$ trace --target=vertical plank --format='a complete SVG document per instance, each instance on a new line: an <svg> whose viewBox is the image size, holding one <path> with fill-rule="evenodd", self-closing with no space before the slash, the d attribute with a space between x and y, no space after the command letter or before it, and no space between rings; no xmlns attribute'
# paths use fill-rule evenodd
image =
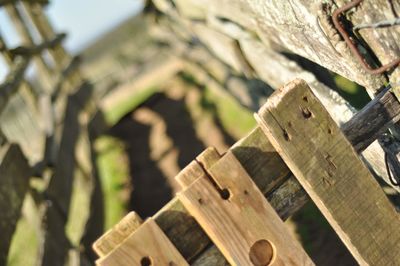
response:
<svg viewBox="0 0 400 266"><path fill-rule="evenodd" d="M177 195L185 207L195 218L232 265L314 265L298 242L290 235L283 222L268 202L231 152L228 152L208 170L216 184L210 181L206 175L199 178L186 189Z"/></svg>
<svg viewBox="0 0 400 266"><path fill-rule="evenodd" d="M18 145L12 144L1 148L0 152L0 228L1 235L0 242L0 265L6 265L7 257L11 240L15 230L16 225L20 215L21 209L25 194L28 188L30 174L30 170L27 161L24 156Z"/></svg>
<svg viewBox="0 0 400 266"><path fill-rule="evenodd" d="M186 188L191 184L198 178L204 175L204 170L208 169L215 163L220 159L220 156L216 149L212 147L209 147L199 155L196 158L196 159L189 164L183 169L178 174L175 178L180 186L182 188Z"/></svg>
<svg viewBox="0 0 400 266"><path fill-rule="evenodd" d="M150 218L126 239L106 257L99 259L96 263L97 265L106 266L111 266L152 265L171 265L183 266L188 265L184 258L180 254L163 232L154 221L154 220Z"/></svg>
<svg viewBox="0 0 400 266"><path fill-rule="evenodd" d="M360 160L351 145L320 102L315 96L305 82L301 80L295 80L277 91L260 110L257 117L258 121L267 137L332 226L357 260L362 265L392 265L400 262L400 222L399 217L395 210L384 194L379 185L365 166Z"/></svg>
<svg viewBox="0 0 400 266"><path fill-rule="evenodd" d="M134 212L130 212L117 224L113 228L109 230L104 234L93 244L93 248L97 254L101 257L105 257L107 255L115 248L121 243L132 233L139 228L142 223L142 219Z"/></svg>

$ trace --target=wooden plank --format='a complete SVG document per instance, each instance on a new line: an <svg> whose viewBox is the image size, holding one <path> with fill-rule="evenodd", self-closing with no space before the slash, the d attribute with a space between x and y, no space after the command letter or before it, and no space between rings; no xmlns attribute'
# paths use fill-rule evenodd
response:
<svg viewBox="0 0 400 266"><path fill-rule="evenodd" d="M109 254L112 250L120 244L132 233L139 228L142 223L142 218L134 212L130 212L117 224L113 228L109 230L104 234L93 244L93 248L100 257L104 257Z"/></svg>
<svg viewBox="0 0 400 266"><path fill-rule="evenodd" d="M163 232L154 221L153 219L149 219L127 238L115 249L107 256L96 261L97 265L111 266L114 265L122 266L138 265L174 265L181 266L188 265L184 258L179 253Z"/></svg>
<svg viewBox="0 0 400 266"><path fill-rule="evenodd" d="M22 2L22 6L25 12L28 16L36 28L36 29L43 41L48 41L53 39L57 37L52 26L41 5L37 3L29 1L24 1L26 2ZM57 70L62 71L73 59L67 52L62 45L62 43L57 43L48 50L49 53L52 58ZM82 78L79 72L78 68L72 70L71 76L65 78L66 83L71 87L74 88L82 83Z"/></svg>
<svg viewBox="0 0 400 266"><path fill-rule="evenodd" d="M303 0L280 1L234 0L222 0L218 1L206 0L202 1L186 0L194 4L204 14L209 14L203 18L209 28L215 28L215 21L220 22L227 33L232 28L244 29L246 35L235 35L236 39L246 39L250 35L254 35L261 40L264 49L279 51L289 51L307 59L366 87L372 95L379 88L383 85L385 80L383 75L372 75L367 73L352 54L342 39L338 37L338 32L333 26L331 20L332 10L337 9L337 1L327 0L322 4L320 0L301 1ZM166 0L153 0L158 9L172 17L176 21L180 21L184 25L191 21L183 16L184 12L177 12L177 7ZM371 8L366 12L356 12L358 17L365 21L375 16L379 12L372 12L377 8ZM386 12L386 19L392 18L393 13ZM381 4L387 0L379 0ZM393 37L389 35L384 37Z"/></svg>
<svg viewBox="0 0 400 266"><path fill-rule="evenodd" d="M206 174L199 178L185 190L177 195L187 209L193 215L224 255L227 260L233 265L314 265L299 243L289 234L282 221L234 156L232 152L228 152L208 170L212 178L220 188L218 189L210 182Z"/></svg>
<svg viewBox="0 0 400 266"><path fill-rule="evenodd" d="M195 158L197 159L193 161L183 169L178 174L175 178L182 189L187 187L204 174L204 169L208 169L215 163L220 159L220 156L214 147L209 147L199 155Z"/></svg>
<svg viewBox="0 0 400 266"><path fill-rule="evenodd" d="M387 130L389 126L391 126L400 120L400 103L394 94L388 89L386 89L380 93L350 120L349 123L344 124L341 128L344 134L351 143L355 150L359 152L366 149L369 145Z"/></svg>
<svg viewBox="0 0 400 266"><path fill-rule="evenodd" d="M24 78L25 72L28 67L30 59L29 57L25 58L16 58L15 63L10 70L10 72L7 76L5 81L4 82L0 84L0 114L7 105L8 100L9 101L10 97L17 93L18 89Z"/></svg>
<svg viewBox="0 0 400 266"><path fill-rule="evenodd" d="M299 209L308 201L308 197L306 193L268 140L264 135L260 127L256 127L252 132L232 146L231 150L251 177L263 194L267 197L271 204L283 220L285 220ZM209 239L196 222L188 213L180 201L175 198L156 214L154 218L165 233L185 258L192 263L197 263L198 261L224 261L221 253L215 251ZM362 124L365 118L359 117L360 121L355 121L354 118L347 123L349 129L354 124ZM358 134L351 134L348 140L357 146L357 138L352 138ZM387 125L389 121L383 121L382 125ZM368 115L368 110L363 112ZM205 256L210 259L205 260Z"/></svg>
<svg viewBox="0 0 400 266"><path fill-rule="evenodd" d="M19 88L18 93L10 98L2 113L0 115L0 129L5 135L9 142L18 143L24 154L28 160L30 165L33 165L42 160L45 136L44 135L40 123L40 117L32 102L34 96L30 95L27 87L23 86Z"/></svg>
<svg viewBox="0 0 400 266"><path fill-rule="evenodd" d="M43 41L43 42L37 45L31 46L21 46L14 48L8 51L13 55L14 58L16 55L26 56L36 55L42 52L46 49L52 48L57 45L58 45L65 39L67 35L65 33L61 33L56 35L52 39Z"/></svg>
<svg viewBox="0 0 400 266"><path fill-rule="evenodd" d="M365 265L390 265L394 262L400 261L400 255L397 251L400 247L400 221L398 215L377 182L359 158L350 144L320 102L311 91L307 84L301 80L295 80L282 88L270 98L258 113L258 121L270 141L321 211L360 264Z"/></svg>
<svg viewBox="0 0 400 266"><path fill-rule="evenodd" d="M23 45L32 46L34 45L34 40L28 26L23 19L23 15L17 7L13 5L6 5L4 8L6 11L23 42ZM37 67L38 73L43 86L45 87L47 91L51 91L51 83L53 71L49 65L45 61L43 57L39 55L32 57Z"/></svg>
<svg viewBox="0 0 400 266"><path fill-rule="evenodd" d="M25 194L28 189L30 173L30 169L28 163L19 147L15 144L3 146L0 150L0 228L1 233L0 246L0 265L6 265L9 248L20 214Z"/></svg>
<svg viewBox="0 0 400 266"><path fill-rule="evenodd" d="M41 265L59 265L64 264L67 257L67 252L71 245L65 234L65 226L69 217L70 205L74 173L76 165L75 150L80 133L82 129L79 120L79 115L83 112L86 105L92 94L93 87L89 84L85 84L80 87L78 91L72 95L68 96L66 108L64 112L65 116L61 130L60 142L55 161L54 173L47 188L46 193L48 203L44 212L46 218L43 223L44 239L40 248L43 255L40 261Z"/></svg>

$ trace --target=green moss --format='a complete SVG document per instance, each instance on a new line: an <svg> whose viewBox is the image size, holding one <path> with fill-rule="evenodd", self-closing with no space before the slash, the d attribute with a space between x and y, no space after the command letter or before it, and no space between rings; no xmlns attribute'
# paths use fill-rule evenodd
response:
<svg viewBox="0 0 400 266"><path fill-rule="evenodd" d="M150 87L150 88L143 90L140 91L134 94L130 97L124 101L120 102L116 107L111 110L106 111L104 114L107 124L111 126L115 124L125 115L130 112L135 108L145 101L152 95L159 90L158 88L154 87Z"/></svg>
<svg viewBox="0 0 400 266"><path fill-rule="evenodd" d="M17 224L17 227L13 237L12 243L9 252L8 260L7 265L13 266L26 265L24 266L36 265L36 259L38 248L38 240L35 229L32 224L29 223L25 217L22 217Z"/></svg>
<svg viewBox="0 0 400 266"><path fill-rule="evenodd" d="M256 122L253 116L253 113L239 104L232 96L222 92L218 92L205 88L204 93L201 104L203 108L215 112L224 128L237 139L239 139L245 136L251 130L256 126Z"/></svg>
<svg viewBox="0 0 400 266"><path fill-rule="evenodd" d="M367 93L365 89L361 86L339 75L333 74L334 76L334 80L338 89L338 93L344 98L353 106L358 109L360 109L367 104L370 100L370 98Z"/></svg>
<svg viewBox="0 0 400 266"><path fill-rule="evenodd" d="M96 140L96 151L98 155L96 164L98 168L104 195L105 211L105 229L108 229L117 223L126 213L128 199L127 194L129 191L127 184L129 184L129 169L126 156L124 152L124 147L121 141L115 138L107 136L103 136Z"/></svg>

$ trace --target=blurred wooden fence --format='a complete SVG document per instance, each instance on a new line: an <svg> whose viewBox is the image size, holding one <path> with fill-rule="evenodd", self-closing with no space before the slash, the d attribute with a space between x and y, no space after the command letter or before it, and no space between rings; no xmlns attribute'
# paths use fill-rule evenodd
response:
<svg viewBox="0 0 400 266"><path fill-rule="evenodd" d="M32 220L38 219L37 232L39 246L37 263L43 265L59 265L71 256L71 251L75 252L83 265L92 260L90 248L85 249L93 240L103 229L102 219L97 219L97 225L88 227L81 239L81 249L71 243L66 234L66 226L70 218L69 214L72 190L77 172L86 177L89 183L96 184L93 178L91 134L89 130L92 112L94 108L92 98L92 86L82 78L79 69L79 58L70 56L61 44L67 35L55 33L43 9L47 2L42 0L32 1L4 1L0 2L0 8L4 10L19 36L20 42L19 47L8 47L5 39L0 34L0 52L8 68L8 73L5 80L0 86L0 199L0 228L2 235L0 242L0 266L7 262L7 255L24 200L33 202L34 209L22 214ZM94 185L84 188L89 195L96 196L99 188ZM95 220L91 215L97 215L91 212L88 217L88 221ZM36 75L30 75L29 70L32 66ZM94 230L98 231L92 236Z"/></svg>

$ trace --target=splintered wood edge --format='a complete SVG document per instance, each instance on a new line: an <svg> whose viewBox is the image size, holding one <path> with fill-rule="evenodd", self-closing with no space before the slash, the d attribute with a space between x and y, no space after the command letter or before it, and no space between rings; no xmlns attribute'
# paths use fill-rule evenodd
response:
<svg viewBox="0 0 400 266"><path fill-rule="evenodd" d="M273 114L269 111L275 108L281 103L283 98L291 91L299 87L307 88L312 96L313 96L319 101L318 97L312 91L307 83L302 79L298 78L286 84L278 89L270 96L265 104L259 109L257 113L254 113L254 117L257 123L264 133L268 132L268 138L270 142L274 144L274 148L278 153L282 152L279 144L268 127L265 124L261 116L261 114L268 112Z"/></svg>
<svg viewBox="0 0 400 266"><path fill-rule="evenodd" d="M140 216L134 212L130 212L117 224L109 230L93 243L93 250L101 257L107 256L110 253L120 244L132 233L138 229L143 222Z"/></svg>
<svg viewBox="0 0 400 266"><path fill-rule="evenodd" d="M196 161L198 161L204 169L208 169L218 161L221 157L216 148L212 147L208 147L208 148L196 157Z"/></svg>
<svg viewBox="0 0 400 266"><path fill-rule="evenodd" d="M281 103L286 94L300 86L309 88L308 84L303 80L301 79L295 79L276 90L268 99L266 103L258 110L258 114L263 113L266 111L276 107ZM314 96L315 96L311 89L310 91Z"/></svg>
<svg viewBox="0 0 400 266"><path fill-rule="evenodd" d="M199 165L197 161L192 161L183 169L176 175L175 179L178 183L182 189L184 189L194 182L195 180L203 174L203 170L201 166Z"/></svg>
<svg viewBox="0 0 400 266"><path fill-rule="evenodd" d="M204 170L208 169L215 163L219 160L221 156L218 152L214 147L209 147L196 157L196 160L193 161L183 169L181 171L175 178L178 183L182 189L188 188L187 187L204 174Z"/></svg>

